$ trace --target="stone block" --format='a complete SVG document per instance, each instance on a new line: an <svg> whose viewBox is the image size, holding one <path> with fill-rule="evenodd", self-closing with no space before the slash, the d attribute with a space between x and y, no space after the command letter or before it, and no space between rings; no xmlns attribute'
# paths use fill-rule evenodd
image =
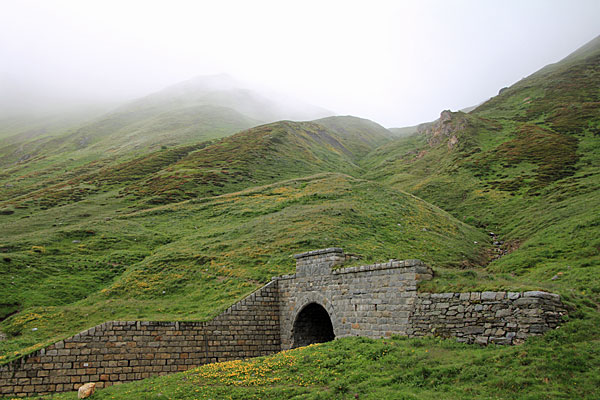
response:
<svg viewBox="0 0 600 400"><path fill-rule="evenodd" d="M560 296L556 294L540 291L529 291L524 293L523 292L523 297L540 298L556 301L560 301Z"/></svg>
<svg viewBox="0 0 600 400"><path fill-rule="evenodd" d="M513 311L510 309L501 309L497 311L496 310L495 317L498 318L503 318L509 316L513 314Z"/></svg>
<svg viewBox="0 0 600 400"><path fill-rule="evenodd" d="M490 337L489 340L490 343L505 345L509 345L512 344L512 338L506 337Z"/></svg>
<svg viewBox="0 0 600 400"><path fill-rule="evenodd" d="M496 292L495 292L486 291L481 293L481 300L484 301L496 300Z"/></svg>
<svg viewBox="0 0 600 400"><path fill-rule="evenodd" d="M522 295L518 292L508 292L507 294L507 298L510 300L515 300L517 299Z"/></svg>
<svg viewBox="0 0 600 400"><path fill-rule="evenodd" d="M518 307L528 307L538 305L540 300L538 298L534 297L525 297L523 296L514 301L513 304Z"/></svg>
<svg viewBox="0 0 600 400"><path fill-rule="evenodd" d="M474 343L481 345L487 345L488 343L488 337L486 336L478 336L474 338Z"/></svg>
<svg viewBox="0 0 600 400"><path fill-rule="evenodd" d="M459 296L459 300L462 301L468 301L470 298L470 293L460 293Z"/></svg>

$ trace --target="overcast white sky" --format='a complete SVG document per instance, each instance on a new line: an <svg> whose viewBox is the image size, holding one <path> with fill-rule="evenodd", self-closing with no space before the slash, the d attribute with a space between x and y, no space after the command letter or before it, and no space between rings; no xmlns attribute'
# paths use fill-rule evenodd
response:
<svg viewBox="0 0 600 400"><path fill-rule="evenodd" d="M511 84L549 63L556 62L600 33L600 0L557 0L367 1L258 1L177 1L76 0L58 1L0 0L0 82L6 92L15 93L15 87L45 94L46 101L57 102L70 98L113 99L123 100L140 96L198 75L226 72L239 79L263 86L343 114L351 114L372 119L388 127L410 125L435 119L443 109L458 109L476 104L496 94L500 88Z"/></svg>

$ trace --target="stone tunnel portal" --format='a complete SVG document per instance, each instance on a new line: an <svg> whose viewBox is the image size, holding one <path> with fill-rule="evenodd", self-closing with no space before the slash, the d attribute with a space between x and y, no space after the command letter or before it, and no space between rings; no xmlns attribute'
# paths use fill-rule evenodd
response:
<svg viewBox="0 0 600 400"><path fill-rule="evenodd" d="M331 320L327 311L320 305L316 303L310 303L299 312L293 326L293 343L292 348L306 346L315 343L321 343L333 340L335 336Z"/></svg>

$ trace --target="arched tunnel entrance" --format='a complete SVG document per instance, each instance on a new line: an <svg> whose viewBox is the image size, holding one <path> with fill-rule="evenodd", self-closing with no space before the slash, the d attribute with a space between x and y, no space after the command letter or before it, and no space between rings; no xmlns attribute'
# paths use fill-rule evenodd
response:
<svg viewBox="0 0 600 400"><path fill-rule="evenodd" d="M327 342L333 340L335 337L331 320L327 311L320 305L316 303L310 303L302 309L297 316L293 326L293 343L292 348L306 346L310 344Z"/></svg>

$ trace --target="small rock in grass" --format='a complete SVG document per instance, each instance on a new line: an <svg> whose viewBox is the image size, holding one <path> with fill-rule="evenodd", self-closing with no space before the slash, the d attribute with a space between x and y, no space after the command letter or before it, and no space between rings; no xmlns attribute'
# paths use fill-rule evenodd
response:
<svg viewBox="0 0 600 400"><path fill-rule="evenodd" d="M554 280L552 281L559 279L562 274L563 276L563 272L559 272L550 279L552 280Z"/></svg>
<svg viewBox="0 0 600 400"><path fill-rule="evenodd" d="M83 399L88 397L95 393L95 389L96 383L91 382L83 385L78 389L78 399Z"/></svg>

